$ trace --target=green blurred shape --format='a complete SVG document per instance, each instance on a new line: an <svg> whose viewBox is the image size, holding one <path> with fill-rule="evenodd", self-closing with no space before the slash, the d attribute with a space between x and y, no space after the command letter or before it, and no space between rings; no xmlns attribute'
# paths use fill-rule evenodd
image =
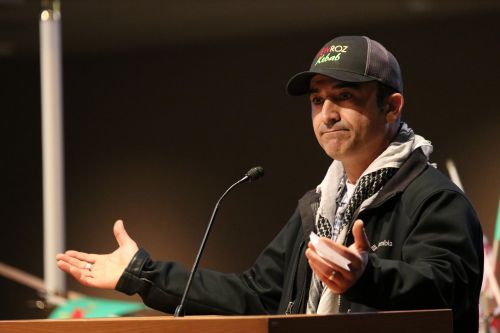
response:
<svg viewBox="0 0 500 333"><path fill-rule="evenodd" d="M49 319L56 319L81 318L96 318L115 317L127 315L139 311L143 310L147 307L142 303L136 302L129 302L112 300L89 297L80 298L68 300L65 304L59 306L50 314Z"/></svg>
<svg viewBox="0 0 500 333"><path fill-rule="evenodd" d="M494 239L496 240L500 240L500 197L499 199L499 206L497 212L497 217L495 230L495 234Z"/></svg>

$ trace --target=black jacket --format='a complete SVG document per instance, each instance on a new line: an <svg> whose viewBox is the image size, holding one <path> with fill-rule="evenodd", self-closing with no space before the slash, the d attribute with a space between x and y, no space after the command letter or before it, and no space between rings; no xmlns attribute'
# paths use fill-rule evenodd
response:
<svg viewBox="0 0 500 333"><path fill-rule="evenodd" d="M435 168L429 166L422 152L417 149L387 183L373 202L357 216L364 221L367 236L372 246L367 267L359 281L341 296L341 312L361 312L381 310L399 310L449 308L453 310L455 332L477 332L479 294L482 280L483 260L482 231L477 217L471 205L463 193ZM203 269L195 276L186 307L186 314L259 314L304 313L312 274L304 254L310 233L314 228L314 215L312 204L319 200L319 195L311 191L299 200L298 208L285 226L276 237L264 250L250 269L240 274L222 273ZM179 302L189 273L176 262L154 262L142 248L136 254L118 282L116 289L129 294L139 293L146 305L156 309L172 313ZM352 234L348 234L346 245L353 243Z"/></svg>

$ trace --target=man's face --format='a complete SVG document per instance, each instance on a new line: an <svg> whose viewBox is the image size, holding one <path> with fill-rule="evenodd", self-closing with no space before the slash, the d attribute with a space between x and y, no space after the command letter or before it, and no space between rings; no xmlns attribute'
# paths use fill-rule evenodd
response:
<svg viewBox="0 0 500 333"><path fill-rule="evenodd" d="M312 123L317 140L328 156L341 162L354 163L370 160L369 163L384 150L389 143L389 127L386 120L386 113L379 109L377 105L377 86L376 82L358 83L353 83L341 81L318 74L313 77L310 84L311 89L310 98L312 113Z"/></svg>

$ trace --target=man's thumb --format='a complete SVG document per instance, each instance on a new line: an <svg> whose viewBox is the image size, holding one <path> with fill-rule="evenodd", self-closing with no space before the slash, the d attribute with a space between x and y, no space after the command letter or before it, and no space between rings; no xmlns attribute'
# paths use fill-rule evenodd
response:
<svg viewBox="0 0 500 333"><path fill-rule="evenodd" d="M353 226L353 231L354 241L355 245L359 252L360 251L369 251L370 249L370 243L366 235L364 228L364 224L362 220L358 219L359 220L356 220Z"/></svg>
<svg viewBox="0 0 500 333"><path fill-rule="evenodd" d="M127 233L124 227L123 222L122 220L117 220L114 225L113 230L116 239L120 247L124 245L128 242L132 240Z"/></svg>

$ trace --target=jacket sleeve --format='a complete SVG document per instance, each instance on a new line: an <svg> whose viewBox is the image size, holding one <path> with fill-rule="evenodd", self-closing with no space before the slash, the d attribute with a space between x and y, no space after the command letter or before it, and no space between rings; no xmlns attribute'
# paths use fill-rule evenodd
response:
<svg viewBox="0 0 500 333"><path fill-rule="evenodd" d="M222 273L206 269L202 269L195 275L187 299L185 310L187 314L269 314L276 313L281 295L285 270L289 260L288 255L291 251L287 251L295 239L297 231L297 211L289 222L259 256L253 266L243 273ZM136 254L118 281L116 289L130 295L137 293L141 296L145 304L155 309L169 313L173 313L180 300L190 272L177 263L153 261L144 249L140 249Z"/></svg>
<svg viewBox="0 0 500 333"><path fill-rule="evenodd" d="M455 317L467 316L477 312L479 294L482 278L483 261L482 232L476 215L467 199L457 190L440 190L429 194L424 200L407 203L408 207L401 208L407 212L407 220L403 219L398 221L400 228L407 224L406 235L399 258L385 259L374 253L370 253L367 267L357 284L349 289L344 295L348 300L381 310L394 310L436 308L452 308Z"/></svg>

